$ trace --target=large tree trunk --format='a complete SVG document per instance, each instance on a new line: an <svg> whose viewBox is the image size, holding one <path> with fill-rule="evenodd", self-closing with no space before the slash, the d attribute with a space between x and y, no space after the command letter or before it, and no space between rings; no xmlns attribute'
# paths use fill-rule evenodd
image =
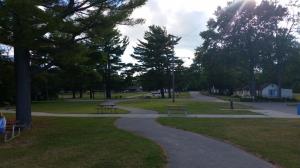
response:
<svg viewBox="0 0 300 168"><path fill-rule="evenodd" d="M32 123L31 112L31 84L30 63L30 55L29 50L26 49L20 46L15 46L14 49L15 72L16 74L16 119L20 124L24 126L24 128L30 128Z"/></svg>

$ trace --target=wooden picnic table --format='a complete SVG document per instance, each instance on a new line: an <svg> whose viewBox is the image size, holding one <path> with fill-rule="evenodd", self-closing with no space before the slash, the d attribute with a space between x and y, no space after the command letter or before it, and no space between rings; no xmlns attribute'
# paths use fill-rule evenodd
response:
<svg viewBox="0 0 300 168"><path fill-rule="evenodd" d="M179 105L168 105L167 108L167 112L168 116L169 116L176 115L174 116L180 115L187 116L188 114L188 113L185 106Z"/></svg>
<svg viewBox="0 0 300 168"><path fill-rule="evenodd" d="M98 105L97 106L97 111L98 115L100 113L111 113L116 111L116 105L114 104L100 104Z"/></svg>

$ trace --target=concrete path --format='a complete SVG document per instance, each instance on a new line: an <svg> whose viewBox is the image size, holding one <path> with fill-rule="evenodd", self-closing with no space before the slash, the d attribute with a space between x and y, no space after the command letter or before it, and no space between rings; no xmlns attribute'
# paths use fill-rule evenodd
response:
<svg viewBox="0 0 300 168"><path fill-rule="evenodd" d="M197 134L164 126L159 124L152 118L122 118L116 121L117 128L132 132L152 140L159 144L164 150L168 158L168 163L167 167L172 168L269 168L273 167L271 164L228 144ZM125 107L118 107L131 112L131 114L156 114L156 111L138 109Z"/></svg>
<svg viewBox="0 0 300 168"><path fill-rule="evenodd" d="M248 106L253 107L257 109L269 110L286 114L291 115L297 115L297 106L291 106L287 104L289 103L275 102L242 102L244 103L240 103Z"/></svg>
<svg viewBox="0 0 300 168"><path fill-rule="evenodd" d="M299 114L298 116L297 113L297 107L295 106L288 106L287 103L279 103L273 102L267 103L253 102L255 103L249 102L234 102L236 103L244 105L251 107L249 108L253 107L253 109L246 109L246 110L264 115L270 118L300 118ZM205 102L226 102L222 100L215 97L202 95L200 92L194 91L189 93L194 100Z"/></svg>
<svg viewBox="0 0 300 168"><path fill-rule="evenodd" d="M219 99L215 97L207 96L202 94L198 91L192 91L190 92L189 92L192 98L193 99L198 101L207 102L226 102L223 100Z"/></svg>

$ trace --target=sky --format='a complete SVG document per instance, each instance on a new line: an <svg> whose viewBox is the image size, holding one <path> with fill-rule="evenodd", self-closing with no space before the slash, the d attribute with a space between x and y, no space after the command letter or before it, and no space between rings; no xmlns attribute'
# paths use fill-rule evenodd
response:
<svg viewBox="0 0 300 168"><path fill-rule="evenodd" d="M133 52L133 47L137 45L137 40L143 40L144 31L148 30L148 26L153 25L165 26L169 34L171 34L182 37L181 41L179 43L175 48L176 56L181 57L185 63L184 66L188 66L193 62L195 48L201 45L202 41L201 37L199 36L200 32L206 30L206 24L209 19L212 18L214 13L218 6L226 7L228 0L148 0L148 2L143 6L139 8L134 11L131 17L134 18L144 18L146 22L142 25L130 26L120 26L118 27L122 34L128 36L130 40L130 43L122 57L122 61L128 63L137 62L130 56ZM278 0L278 2L285 4L290 0ZM256 0L258 4L262 1L260 0Z"/></svg>
<svg viewBox="0 0 300 168"><path fill-rule="evenodd" d="M165 26L169 34L171 34L182 37L181 41L179 43L175 48L176 56L181 57L185 62L184 66L188 66L191 64L194 57L194 51L196 47L201 45L202 41L199 35L200 32L206 30L206 24L208 19L212 17L214 12L218 6L225 6L227 2L226 0L148 0L148 2L143 6L139 8L134 11L131 17L134 18L141 18L145 19L145 23L143 25L127 26L120 26L118 27L122 34L128 36L130 40L130 43L122 57L122 61L128 63L137 62L130 56L133 52L133 47L137 45L137 39L142 40L143 38L144 32L148 30L148 26L153 25Z"/></svg>

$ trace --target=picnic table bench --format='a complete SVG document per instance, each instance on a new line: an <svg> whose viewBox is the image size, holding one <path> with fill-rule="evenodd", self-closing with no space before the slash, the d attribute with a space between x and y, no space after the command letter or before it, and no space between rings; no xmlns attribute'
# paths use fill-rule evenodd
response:
<svg viewBox="0 0 300 168"><path fill-rule="evenodd" d="M7 119L6 124L6 126L4 134L4 142L7 142L11 140L20 135L21 130L21 126L17 124L19 122L14 119Z"/></svg>
<svg viewBox="0 0 300 168"><path fill-rule="evenodd" d="M102 113L111 113L116 111L116 105L114 104L98 104L96 110L97 108L97 112L98 114L100 113L104 114Z"/></svg>
<svg viewBox="0 0 300 168"><path fill-rule="evenodd" d="M168 105L167 108L167 112L168 116L173 116L171 115L176 116L187 116L188 113L185 107L186 106L178 105Z"/></svg>

